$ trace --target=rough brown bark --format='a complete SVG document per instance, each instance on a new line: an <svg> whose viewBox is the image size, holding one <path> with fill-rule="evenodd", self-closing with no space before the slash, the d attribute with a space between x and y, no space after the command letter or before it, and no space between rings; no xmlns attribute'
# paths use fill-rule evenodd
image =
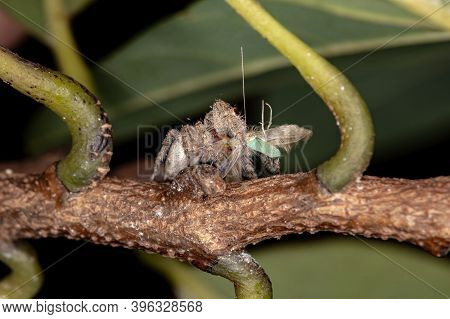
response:
<svg viewBox="0 0 450 319"><path fill-rule="evenodd" d="M219 256L263 240L292 233L327 231L386 239L391 238L419 245L438 257L447 254L450 248L450 177L441 177L419 180L364 177L340 193L330 194L320 185L314 172L293 174L236 183L225 184L216 172L207 165L184 173L172 183L139 182L125 179L107 178L84 192L75 194L67 193L56 177L52 166L42 175L25 175L8 172L0 174L0 240L57 236L76 239L84 239L97 243L143 249L190 262L203 269L207 269Z"/></svg>

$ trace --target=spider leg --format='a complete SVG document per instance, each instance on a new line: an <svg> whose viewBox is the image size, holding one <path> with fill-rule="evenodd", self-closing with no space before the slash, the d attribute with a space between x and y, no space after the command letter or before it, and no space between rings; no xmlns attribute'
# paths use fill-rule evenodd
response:
<svg viewBox="0 0 450 319"><path fill-rule="evenodd" d="M166 180L166 173L168 169L172 172L173 170L173 166L177 163L175 154L181 150L179 150L181 142L181 135L179 131L175 129L171 129L167 134L163 141L160 151L159 151L154 164L154 169L151 178L153 180ZM174 146L176 151L174 153L173 151ZM170 157L170 162L168 166L168 162Z"/></svg>
<svg viewBox="0 0 450 319"><path fill-rule="evenodd" d="M225 158L223 162L225 166L221 165L222 178L226 179L228 181L238 181L242 180L242 163L240 162L242 154L242 144L238 140L234 139L230 142L231 144L231 152L229 156Z"/></svg>
<svg viewBox="0 0 450 319"><path fill-rule="evenodd" d="M180 134L176 136L176 137L171 146L166 158L164 170L164 180L173 180L177 176L180 171L189 166L189 162L187 154L183 144L182 135Z"/></svg>
<svg viewBox="0 0 450 319"><path fill-rule="evenodd" d="M280 174L280 162L279 157L273 158L270 157L262 153L259 154L261 161L261 167L265 175L266 172L270 175Z"/></svg>
<svg viewBox="0 0 450 319"><path fill-rule="evenodd" d="M256 172L252 154L250 150L246 147L243 151L244 153L242 157L242 174L244 178L249 179L253 179L257 178L257 174Z"/></svg>

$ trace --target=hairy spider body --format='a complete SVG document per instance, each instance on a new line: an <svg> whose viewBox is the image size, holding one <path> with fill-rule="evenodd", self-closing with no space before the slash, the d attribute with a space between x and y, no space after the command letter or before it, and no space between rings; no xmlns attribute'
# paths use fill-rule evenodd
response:
<svg viewBox="0 0 450 319"><path fill-rule="evenodd" d="M257 177L254 160L256 154L260 157L263 170L270 175L280 174L280 149L287 151L300 140L309 138L312 132L296 125L283 125L278 127L259 130L255 128L248 130L244 119L236 113L234 108L222 100L216 100L211 111L206 114L204 120L198 122L194 125L184 125L179 130L175 129L170 130L164 140L156 159L152 176L152 180L173 180L184 168L202 164L210 164L218 169L222 177L227 181L237 181L245 179L252 179Z"/></svg>
<svg viewBox="0 0 450 319"><path fill-rule="evenodd" d="M246 126L245 122L228 103L218 100L213 104L211 112L207 113L203 121L199 121L194 125L184 125L179 130L173 129L169 131L156 158L152 180L173 180L180 171L187 167L202 164L209 164L217 168L220 172L222 177L229 181L236 181L244 179L256 178L255 168L251 159L252 153L246 145Z"/></svg>

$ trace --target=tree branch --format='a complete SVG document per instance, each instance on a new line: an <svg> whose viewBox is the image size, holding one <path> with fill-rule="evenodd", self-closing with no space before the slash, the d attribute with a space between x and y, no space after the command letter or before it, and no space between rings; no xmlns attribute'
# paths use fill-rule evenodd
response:
<svg viewBox="0 0 450 319"><path fill-rule="evenodd" d="M173 183L139 182L125 179L107 178L94 187L75 194L67 192L55 174L54 165L41 175L0 174L0 242L24 238L56 237L61 236L74 239L85 239L96 243L142 249L189 262L204 270L210 271L218 257L240 250L252 243L292 233L327 231L386 239L391 238L412 243L420 246L437 256L447 255L450 248L450 177L441 177L419 180L364 177L340 193L331 194L318 182L315 172L301 173L227 184L220 177L209 165L184 171Z"/></svg>

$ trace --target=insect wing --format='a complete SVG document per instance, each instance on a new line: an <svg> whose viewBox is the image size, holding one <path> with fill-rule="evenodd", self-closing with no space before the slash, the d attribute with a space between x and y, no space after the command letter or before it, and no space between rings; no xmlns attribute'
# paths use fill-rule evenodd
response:
<svg viewBox="0 0 450 319"><path fill-rule="evenodd" d="M258 137L253 137L247 142L247 146L251 149L258 152L263 154L271 158L276 158L281 157L281 153L278 148L265 141Z"/></svg>
<svg viewBox="0 0 450 319"><path fill-rule="evenodd" d="M278 127L270 129L265 131L265 135L261 132L258 134L261 136L260 138L272 145L275 146L281 147L287 150L293 145L302 140L311 138L312 133L310 130L300 127L296 125L283 125Z"/></svg>

